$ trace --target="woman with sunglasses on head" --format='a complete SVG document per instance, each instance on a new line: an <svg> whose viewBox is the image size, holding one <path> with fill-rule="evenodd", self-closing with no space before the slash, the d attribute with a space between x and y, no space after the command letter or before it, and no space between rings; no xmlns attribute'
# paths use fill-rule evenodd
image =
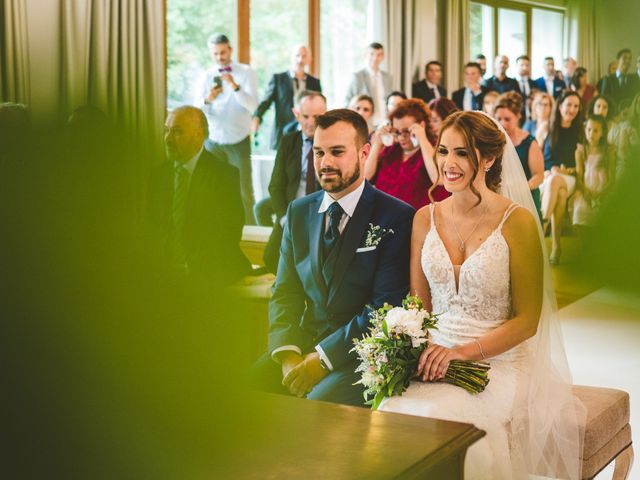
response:
<svg viewBox="0 0 640 480"><path fill-rule="evenodd" d="M388 117L389 123L379 128L373 135L371 152L365 164L365 176L377 188L409 204L418 209L430 203L429 190L438 177L437 168L433 160L435 137L430 127L430 113L425 103L417 98L400 101ZM432 195L436 202L445 198L449 195L442 186L437 186Z"/></svg>

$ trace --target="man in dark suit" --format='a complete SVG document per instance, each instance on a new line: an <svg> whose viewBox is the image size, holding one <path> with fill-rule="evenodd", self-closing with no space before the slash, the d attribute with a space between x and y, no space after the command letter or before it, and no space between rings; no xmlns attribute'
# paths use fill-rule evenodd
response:
<svg viewBox="0 0 640 480"><path fill-rule="evenodd" d="M536 87L535 83L531 78L531 65L530 58L526 55L521 55L516 60L516 64L518 69L518 73L516 78L523 98L523 103L521 117L521 125L530 118L532 93Z"/></svg>
<svg viewBox="0 0 640 480"><path fill-rule="evenodd" d="M506 73L509 67L509 60L507 56L503 55L496 56L494 63L494 76L488 79L485 85L488 90L492 90L497 92L500 94L510 91L516 91L520 94L520 89L517 81L513 78L507 77Z"/></svg>
<svg viewBox="0 0 640 480"><path fill-rule="evenodd" d="M301 45L294 47L292 54L292 70L274 74L270 80L264 95L253 116L253 131L257 131L264 115L273 103L275 107L274 125L271 134L270 148L276 151L282 138L284 127L295 120L292 110L294 106L294 100L299 92L306 90L321 92L321 84L318 78L309 75L305 71L311 60L310 50L305 46Z"/></svg>
<svg viewBox="0 0 640 480"><path fill-rule="evenodd" d="M437 61L429 61L425 68L425 79L415 83L412 86L412 97L422 99L427 104L435 98L446 97L447 93L446 89L439 84L442 78L442 64Z"/></svg>
<svg viewBox="0 0 640 480"><path fill-rule="evenodd" d="M356 373L357 359L351 350L354 338L360 338L368 329L371 310L387 302L398 306L409 289L408 263L413 210L410 206L372 187L364 178L364 164L369 154L368 131L365 120L358 113L345 109L331 110L318 118L314 137L315 171L323 190L293 201L288 209L277 277L269 307L269 337L268 350L253 367L251 381L256 388L278 393L288 393L307 398L363 406L362 387L352 385L359 378Z"/></svg>
<svg viewBox="0 0 640 480"><path fill-rule="evenodd" d="M473 62L468 62L464 68L464 80L465 86L453 92L452 99L458 108L465 111L478 110L482 110L484 97L485 93L488 91L487 88L481 85L482 77L480 64Z"/></svg>
<svg viewBox="0 0 640 480"><path fill-rule="evenodd" d="M264 257L265 265L268 271L276 273L278 263L280 246L287 209L291 201L319 190L313 165L313 138L316 126L316 119L326 112L326 99L320 92L302 91L298 97L295 112L301 129L286 134L282 139L276 155L275 162L269 185L270 205L277 218L273 231L265 248Z"/></svg>
<svg viewBox="0 0 640 480"><path fill-rule="evenodd" d="M544 67L545 75L535 80L535 85L538 90L545 92L553 96L557 100L566 88L564 81L556 74L555 64L553 57L546 57L544 60Z"/></svg>
<svg viewBox="0 0 640 480"><path fill-rule="evenodd" d="M172 111L167 117L164 136L167 161L153 171L150 180L147 207L147 217L150 239L161 259L170 265L191 274L229 284L250 272L250 264L239 248L244 220L238 170L204 149L204 142L208 135L207 119L200 109L190 106L182 106Z"/></svg>
<svg viewBox="0 0 640 480"><path fill-rule="evenodd" d="M622 100L631 100L640 90L640 79L636 72L629 72L631 61L631 51L626 48L618 52L617 56L618 62L617 68L615 72L605 77L602 82L602 90L600 93L611 98L619 105Z"/></svg>

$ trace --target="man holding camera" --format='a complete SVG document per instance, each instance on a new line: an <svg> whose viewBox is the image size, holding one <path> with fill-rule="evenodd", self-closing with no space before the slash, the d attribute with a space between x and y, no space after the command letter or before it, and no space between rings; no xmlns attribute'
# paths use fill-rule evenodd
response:
<svg viewBox="0 0 640 480"><path fill-rule="evenodd" d="M215 65L206 72L197 91L196 105L200 107L207 117L209 125L209 138L205 145L211 152L226 156L229 162L239 170L243 205L247 224L254 224L253 208L254 198L252 182L250 132L251 134L251 117L258 105L257 94L257 78L250 66L232 61L232 50L228 37L222 34L216 34L209 37L208 44Z"/></svg>

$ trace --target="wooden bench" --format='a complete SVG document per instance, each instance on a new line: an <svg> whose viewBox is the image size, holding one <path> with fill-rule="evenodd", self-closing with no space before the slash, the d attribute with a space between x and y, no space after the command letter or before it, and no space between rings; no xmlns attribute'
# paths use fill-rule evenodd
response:
<svg viewBox="0 0 640 480"><path fill-rule="evenodd" d="M241 249L253 265L264 266L264 262L263 257L265 248L272 231L272 227L257 226L251 225L245 225L243 228L243 232L240 244Z"/></svg>
<svg viewBox="0 0 640 480"><path fill-rule="evenodd" d="M633 452L630 426L629 421L630 416L629 397L628 393L620 390L587 386L573 386L573 394L585 405L587 412L582 459L582 479L592 479L609 464L615 461L613 480L627 480L633 460Z"/></svg>

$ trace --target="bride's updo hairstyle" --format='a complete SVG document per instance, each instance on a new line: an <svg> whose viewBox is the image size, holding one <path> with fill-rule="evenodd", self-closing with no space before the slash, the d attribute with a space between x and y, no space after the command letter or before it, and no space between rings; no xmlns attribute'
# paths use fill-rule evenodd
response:
<svg viewBox="0 0 640 480"><path fill-rule="evenodd" d="M476 149L484 160L496 158L490 169L485 175L486 185L492 191L497 192L500 188L502 168L502 158L506 141L505 136L491 118L481 113L473 111L451 113L443 122L437 142L433 159L437 166L436 156L440 145L442 135L448 128L454 128L462 135L474 172L470 185L472 192L478 197L478 205L482 198L473 185L479 169L480 159L477 155ZM431 194L433 190L439 183L441 172L438 167L438 178L429 191L429 195L433 201Z"/></svg>

